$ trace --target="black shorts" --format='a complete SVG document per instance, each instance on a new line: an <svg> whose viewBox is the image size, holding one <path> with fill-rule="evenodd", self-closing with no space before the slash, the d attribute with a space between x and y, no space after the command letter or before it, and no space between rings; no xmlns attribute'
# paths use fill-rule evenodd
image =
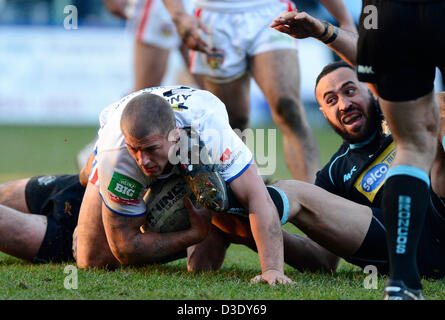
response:
<svg viewBox="0 0 445 320"><path fill-rule="evenodd" d="M419 243L417 258L419 271L421 276L431 278L440 278L445 277L445 206L444 199L440 199L438 196L431 192L431 202L425 218L424 226ZM386 233L383 222L383 213L381 209L377 208L372 208L373 216L369 229L361 247L353 256L344 258L346 261L363 268L369 265L373 265L377 267L379 274L387 274L389 271L389 265L386 238Z"/></svg>
<svg viewBox="0 0 445 320"><path fill-rule="evenodd" d="M391 101L408 101L424 96L433 90L436 67L439 67L443 75L445 75L445 36L445 25L443 21L445 14L445 1L441 0L432 1L427 3L409 3L392 0L363 0L363 9L370 5L377 7L378 19L378 29L370 29L368 23L372 22L370 12L364 11L360 18L357 63L358 77L360 81L376 83L379 94L382 98Z"/></svg>
<svg viewBox="0 0 445 320"><path fill-rule="evenodd" d="M27 184L25 190L25 196L26 202L31 213L46 216L48 222L46 232L42 244L34 261L44 263L50 262L73 261L72 248L72 234L77 224L80 207L85 189L79 182L79 175L59 175L57 176L39 176L31 178Z"/></svg>

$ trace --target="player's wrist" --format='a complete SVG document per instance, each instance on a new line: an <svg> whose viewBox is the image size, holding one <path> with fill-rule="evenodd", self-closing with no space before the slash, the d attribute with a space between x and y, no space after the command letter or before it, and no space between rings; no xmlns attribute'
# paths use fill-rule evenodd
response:
<svg viewBox="0 0 445 320"><path fill-rule="evenodd" d="M323 25L323 32L319 35L314 37L317 39L321 41L325 38L328 33L329 29L329 23L327 21L321 20L320 21Z"/></svg>
<svg viewBox="0 0 445 320"><path fill-rule="evenodd" d="M322 21L324 24L325 28L323 33L318 37L316 38L326 44L329 44L336 40L336 39L338 35L338 28L334 26L330 23L326 21Z"/></svg>
<svg viewBox="0 0 445 320"><path fill-rule="evenodd" d="M177 9L170 13L171 14L171 18L173 22L177 25L181 23L185 18L185 17L189 15L183 10Z"/></svg>

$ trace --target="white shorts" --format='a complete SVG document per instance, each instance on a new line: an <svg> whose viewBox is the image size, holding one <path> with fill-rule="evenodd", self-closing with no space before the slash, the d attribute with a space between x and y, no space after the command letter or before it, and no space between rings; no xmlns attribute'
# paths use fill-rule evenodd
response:
<svg viewBox="0 0 445 320"><path fill-rule="evenodd" d="M177 33L175 25L171 19L169 13L164 5L162 0L141 0L137 6L134 24L136 40L159 48L171 50L177 48L181 43L181 39ZM186 6L186 11L191 11L190 5ZM185 1L185 3L193 1Z"/></svg>
<svg viewBox="0 0 445 320"><path fill-rule="evenodd" d="M190 52L190 69L192 73L205 75L210 77L219 78L235 78L244 74L247 70L248 63L247 58L267 51L287 49L297 50L296 40L288 35L279 32L269 26L276 17L285 12L293 10L293 5L287 1L276 0L276 2L255 7L236 12L228 12L225 10L218 10L207 8L196 7L196 15L202 20L209 30L209 35L202 33L203 37L212 51L210 55L195 51Z"/></svg>

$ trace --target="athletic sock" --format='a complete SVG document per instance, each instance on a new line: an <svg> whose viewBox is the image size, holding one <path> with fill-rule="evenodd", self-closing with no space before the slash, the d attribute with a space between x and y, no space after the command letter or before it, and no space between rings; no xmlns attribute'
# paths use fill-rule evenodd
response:
<svg viewBox="0 0 445 320"><path fill-rule="evenodd" d="M417 265L417 250L420 237L423 229L424 219L429 201L429 177L424 171L414 167L401 165L390 169L388 173L388 177L383 192L382 207L384 218L384 223L386 230L390 264L390 278L393 280L402 280L409 288L417 290L422 288L421 281Z"/></svg>

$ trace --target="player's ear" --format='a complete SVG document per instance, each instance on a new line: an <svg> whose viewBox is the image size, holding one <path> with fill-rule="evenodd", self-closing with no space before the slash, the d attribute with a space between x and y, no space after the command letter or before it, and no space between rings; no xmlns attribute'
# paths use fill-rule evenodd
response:
<svg viewBox="0 0 445 320"><path fill-rule="evenodd" d="M169 132L168 137L168 141L172 141L175 142L179 141L180 135L180 131L181 129L177 127L174 128L174 129Z"/></svg>
<svg viewBox="0 0 445 320"><path fill-rule="evenodd" d="M325 111L323 107L321 106L320 105L319 109L323 114L326 119L327 117L327 116Z"/></svg>

